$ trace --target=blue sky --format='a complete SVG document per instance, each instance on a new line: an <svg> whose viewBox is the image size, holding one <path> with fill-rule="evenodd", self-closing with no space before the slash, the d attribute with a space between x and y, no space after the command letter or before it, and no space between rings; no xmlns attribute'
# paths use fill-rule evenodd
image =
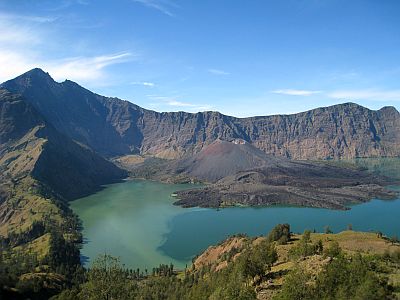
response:
<svg viewBox="0 0 400 300"><path fill-rule="evenodd" d="M71 79L98 93L128 100L146 108L161 111L190 111L217 110L223 113L240 117L281 113L293 113L317 107L352 101L374 109L390 104L400 109L400 1L278 0L274 1L260 0L196 0L118 0L114 1L96 0L0 0L0 82L12 78L34 67L41 67L59 81Z"/></svg>

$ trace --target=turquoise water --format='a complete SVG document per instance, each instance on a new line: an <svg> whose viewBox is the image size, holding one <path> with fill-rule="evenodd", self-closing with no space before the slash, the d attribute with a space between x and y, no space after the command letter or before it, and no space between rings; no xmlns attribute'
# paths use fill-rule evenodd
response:
<svg viewBox="0 0 400 300"><path fill-rule="evenodd" d="M336 211L323 209L292 207L266 207L262 208L240 207L220 209L193 208L187 209L171 205L174 200L171 195L174 191L188 188L194 185L177 185L139 180L135 180L111 185L93 195L72 202L72 207L82 220L84 228L83 233L85 240L82 250L84 262L88 263L99 254L108 253L120 257L122 262L132 268L150 269L161 263L172 263L181 269L190 263L192 257L213 244L217 243L232 234L243 233L253 236L267 233L272 227L279 223L290 223L293 232L302 232L306 229L321 231L328 225L334 232L345 230L348 224L352 224L354 230L369 231L381 231L390 236L396 235L400 236L400 199L388 201L376 200L363 204L354 206L349 211ZM373 168L385 173L383 169L389 167L393 177L399 175L400 168L393 167L394 163L381 160L383 168L379 169L379 162L372 161Z"/></svg>
<svg viewBox="0 0 400 300"><path fill-rule="evenodd" d="M361 205L353 206L351 210L343 211L338 211L323 209L291 207L247 208L227 208L219 211L206 209L174 216L170 222L169 232L166 234L164 242L159 249L168 256L178 260L183 259L189 260L191 256L226 237L236 233L246 233L252 236L267 234L277 223L289 223L293 232L302 232L307 229L323 232L325 226L329 226L335 233L346 229L348 224L352 224L353 230L368 231L381 231L390 236L396 235L400 236L400 200L385 201L381 200L374 200Z"/></svg>
<svg viewBox="0 0 400 300"><path fill-rule="evenodd" d="M72 202L71 207L83 222L83 231L84 243L81 252L84 263L88 263L99 254L107 253L119 257L126 266L134 268L149 269L162 263L172 263L177 266L184 267L183 261L174 259L158 249L165 241L170 222L176 216L191 211L172 205L173 201L171 194L178 190L193 187L192 185L183 185L164 184L152 181L134 180L108 186L100 192Z"/></svg>

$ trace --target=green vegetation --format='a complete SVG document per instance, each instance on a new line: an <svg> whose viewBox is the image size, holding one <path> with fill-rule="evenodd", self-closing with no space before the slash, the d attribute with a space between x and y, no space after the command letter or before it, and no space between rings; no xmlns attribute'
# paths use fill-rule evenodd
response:
<svg viewBox="0 0 400 300"><path fill-rule="evenodd" d="M74 289L66 291L55 298L59 300L66 299L255 299L256 294L253 286L255 277L262 278L267 274L273 263L278 259L274 244L264 241L257 245L245 250L238 259L233 262L227 267L218 272L213 272L207 267L197 270L184 272L183 279L179 279L172 266L162 266L150 276L132 277L130 271L125 269L119 264L118 259L105 255L95 261L92 268L88 270L85 283Z"/></svg>
<svg viewBox="0 0 400 300"><path fill-rule="evenodd" d="M400 283L393 280L393 275L397 276L400 262L400 247L393 248L390 242L367 234L370 239L382 245L386 245L387 251L382 254L361 252L353 253L354 245L347 245L346 241L350 238L355 241L359 238L366 241L365 234L353 232L349 234L327 235L312 233L306 230L302 236L291 236L285 245L278 243L282 235L276 233L285 232L291 227L286 224L277 226L265 237L254 239L243 236L232 237L209 251L221 250L217 260L201 265L195 263L192 268L178 273L171 265L162 265L151 273L128 270L117 259L105 254L98 258L87 272L84 282L64 291L52 299L56 300L85 299L254 299L274 299L278 300L301 299L389 299L394 298L400 287ZM225 255L233 249L229 247L233 242L237 247L233 256ZM343 250L339 244L346 245Z"/></svg>
<svg viewBox="0 0 400 300"><path fill-rule="evenodd" d="M276 241L279 244L285 244L290 240L291 236L290 229L290 225L288 224L279 224L275 226L268 235L267 237L267 241L272 242Z"/></svg>
<svg viewBox="0 0 400 300"><path fill-rule="evenodd" d="M45 299L60 292L61 290L83 282L84 270L80 263L79 244L82 238L80 232L81 225L78 219L65 203L61 201L44 186L28 176L13 185L13 193L0 208L4 214L12 210L7 224L0 227L0 281L0 298L23 299L27 297L34 299Z"/></svg>
<svg viewBox="0 0 400 300"><path fill-rule="evenodd" d="M380 258L363 257L360 254L348 257L344 255L339 255L328 264L314 281L310 275L300 269L296 269L290 273L286 280L281 292L274 298L279 300L302 299L372 299L388 299L392 294L392 289L388 284L387 278L379 277L376 273L376 268L375 264L380 262Z"/></svg>
<svg viewBox="0 0 400 300"><path fill-rule="evenodd" d="M302 258L312 255L317 254L322 254L323 250L323 244L321 240L319 240L314 243L311 242L311 231L307 230L303 233L302 237L298 243L289 250L289 255L290 257L295 259Z"/></svg>

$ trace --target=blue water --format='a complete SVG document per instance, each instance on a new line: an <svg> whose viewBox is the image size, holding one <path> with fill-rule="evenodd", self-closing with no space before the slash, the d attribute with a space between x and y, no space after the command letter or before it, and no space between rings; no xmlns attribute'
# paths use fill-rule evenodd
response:
<svg viewBox="0 0 400 300"><path fill-rule="evenodd" d="M310 208L288 207L244 208L228 208L219 210L203 209L178 215L172 218L169 224L169 230L165 237L165 242L158 248L168 256L178 260L189 260L194 255L205 249L211 244L215 244L230 235L238 233L245 233L251 236L267 234L277 223L289 223L293 232L302 232L306 229L323 232L325 226L329 226L333 232L339 232L345 230L350 223L354 230L365 231L381 231L389 236L400 235L400 199L388 201L384 200L374 200L364 204L353 206L351 210L339 211L324 209Z"/></svg>
<svg viewBox="0 0 400 300"><path fill-rule="evenodd" d="M161 263L173 263L176 267L181 268L190 263L192 258L211 245L215 244L233 234L244 233L253 236L265 234L278 223L290 223L293 232L302 232L306 229L322 232L325 226L329 226L335 233L344 230L352 223L353 230L368 231L380 231L389 236L400 235L400 199L388 201L376 200L363 204L352 206L352 210L338 211L324 209L293 207L266 207L262 208L238 207L221 209L183 208L172 205L174 199L170 196L174 191L191 187L191 185L181 185L165 184L151 181L135 180L112 185L93 195L74 201L72 207L82 220L84 228L83 233L86 242L83 246L82 255L86 258L85 262L89 263L99 254L108 253L119 257L126 266L134 268L149 269ZM355 163L394 178L400 178L400 159L387 159L371 160L356 160ZM400 186L391 187L400 191Z"/></svg>

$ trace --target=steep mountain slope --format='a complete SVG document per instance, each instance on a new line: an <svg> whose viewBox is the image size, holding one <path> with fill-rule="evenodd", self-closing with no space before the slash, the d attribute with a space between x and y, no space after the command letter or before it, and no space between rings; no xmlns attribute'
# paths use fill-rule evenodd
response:
<svg viewBox="0 0 400 300"><path fill-rule="evenodd" d="M345 158L380 156L400 156L400 114L392 107L385 107L377 111L373 111L353 103L348 103L309 111L292 115L282 115L246 118L236 118L223 115L217 112L205 112L193 114L183 112L159 113L141 108L129 102L97 95L70 81L58 83L40 69L34 69L14 79L4 83L3 87L13 92L22 94L57 130L107 156L117 156L135 153L154 155L166 158L178 158L197 153L204 147L218 139L230 141L237 139L242 139L252 144L266 153L297 159L312 159Z"/></svg>
<svg viewBox="0 0 400 300"><path fill-rule="evenodd" d="M125 134L130 133L129 129L124 127L124 114L128 122L135 118L135 106L123 101L116 101L119 105L114 105L113 99L109 99L95 94L70 81L66 81L61 84L57 83L46 73L39 69L35 69L1 85L11 92L23 95L25 99L33 105L46 119L50 123L59 131L73 139L90 146L93 149L101 153L114 155L128 153L135 147L135 143L134 133L131 135L127 135L125 141ZM118 123L114 125L113 118L114 113L118 114ZM128 123L126 127L130 127Z"/></svg>
<svg viewBox="0 0 400 300"><path fill-rule="evenodd" d="M4 90L0 90L0 164L2 183L11 181L15 183L27 176L31 176L35 179L45 184L52 190L66 199L72 199L92 192L102 184L114 181L123 177L125 173L114 165L101 157L88 148L78 144L55 130L52 126L48 124L40 114L20 96L14 95Z"/></svg>

